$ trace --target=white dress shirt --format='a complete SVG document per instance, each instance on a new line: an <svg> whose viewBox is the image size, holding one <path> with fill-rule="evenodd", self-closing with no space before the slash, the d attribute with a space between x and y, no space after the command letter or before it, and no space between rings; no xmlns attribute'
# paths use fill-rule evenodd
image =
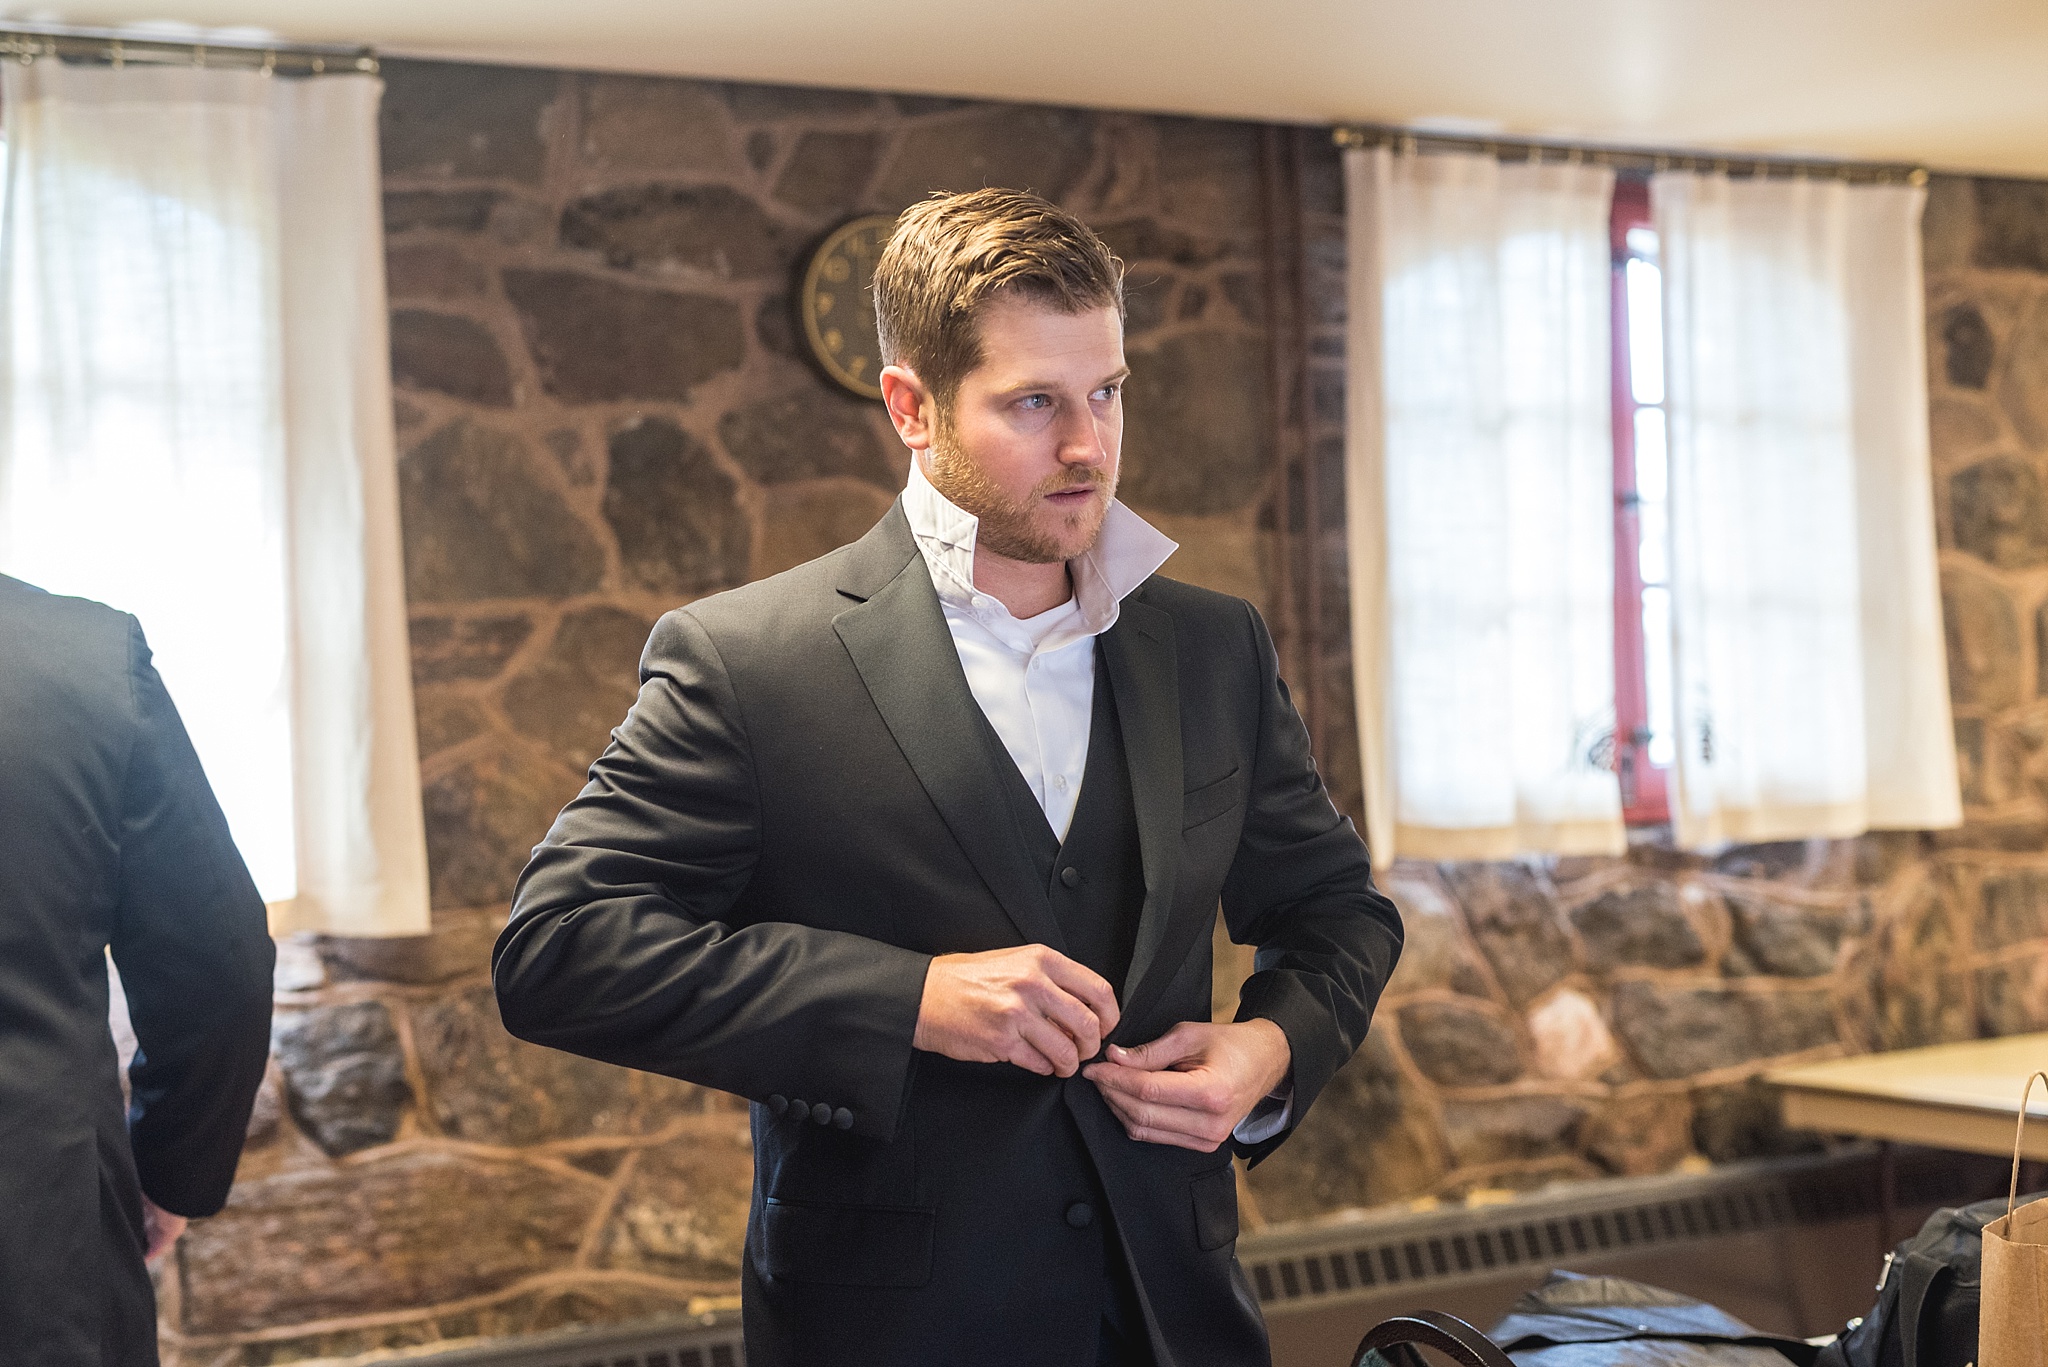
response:
<svg viewBox="0 0 2048 1367"><path fill-rule="evenodd" d="M911 531L930 574L971 692L1019 770L1060 841L1065 839L1078 801L1092 727L1096 637L1116 623L1122 601L1156 571L1179 546L1119 501L1112 500L1095 545L1068 564L1074 593L1065 603L1033 617L1018 620L996 597L978 591L972 573L979 518L958 507L931 485L914 459L902 501ZM1260 1104L1234 1132L1242 1142L1257 1143L1286 1127L1292 1102L1277 1095Z"/></svg>

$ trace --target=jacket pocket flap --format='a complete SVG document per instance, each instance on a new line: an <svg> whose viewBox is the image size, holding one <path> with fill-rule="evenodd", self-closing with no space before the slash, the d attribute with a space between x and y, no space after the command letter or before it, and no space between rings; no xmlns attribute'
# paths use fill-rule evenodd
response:
<svg viewBox="0 0 2048 1367"><path fill-rule="evenodd" d="M769 1198L763 1209L761 1265L767 1275L794 1281L852 1286L916 1287L928 1284L932 1272L935 1212L927 1209L795 1203Z"/></svg>
<svg viewBox="0 0 2048 1367"><path fill-rule="evenodd" d="M1227 1165L1192 1179L1191 1187L1197 1244L1204 1250L1213 1251L1232 1243L1238 1235L1239 1226L1234 1167Z"/></svg>

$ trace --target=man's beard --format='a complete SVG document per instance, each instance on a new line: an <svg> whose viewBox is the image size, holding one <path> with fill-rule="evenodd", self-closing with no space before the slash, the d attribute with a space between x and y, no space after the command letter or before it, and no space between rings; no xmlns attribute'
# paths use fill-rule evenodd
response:
<svg viewBox="0 0 2048 1367"><path fill-rule="evenodd" d="M1042 482L1025 501L1014 500L993 482L971 456L958 446L951 433L940 431L930 447L930 483L960 509L978 518L977 545L1013 561L1037 564L1063 563L1094 546L1116 486L1115 473L1098 467L1065 469ZM1084 488L1100 488L1103 496L1062 517L1057 526L1049 528L1032 514L1043 506L1036 499L1048 494Z"/></svg>

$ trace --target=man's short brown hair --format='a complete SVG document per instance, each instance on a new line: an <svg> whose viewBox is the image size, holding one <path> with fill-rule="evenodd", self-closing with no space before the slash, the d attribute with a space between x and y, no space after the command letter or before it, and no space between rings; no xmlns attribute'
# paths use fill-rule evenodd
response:
<svg viewBox="0 0 2048 1367"><path fill-rule="evenodd" d="M996 294L1011 294L1071 314L1113 306L1123 316L1123 265L1094 232L1072 215L1028 192L991 188L962 193L939 193L906 209L881 253L874 272L875 312L883 361L912 369L945 412L965 376L983 362L977 311Z"/></svg>

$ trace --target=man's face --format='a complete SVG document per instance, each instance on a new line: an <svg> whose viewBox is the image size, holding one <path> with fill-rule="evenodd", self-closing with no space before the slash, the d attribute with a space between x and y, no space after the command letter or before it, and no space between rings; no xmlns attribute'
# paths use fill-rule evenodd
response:
<svg viewBox="0 0 2048 1367"><path fill-rule="evenodd" d="M1127 375L1120 317L1112 307L1070 315L1026 299L997 296L979 311L978 322L984 361L963 379L949 409L941 414L928 454L926 474L936 489L979 520L978 549L1025 563L1058 563L1074 558L1093 546L1116 488L1122 429L1122 388Z"/></svg>

